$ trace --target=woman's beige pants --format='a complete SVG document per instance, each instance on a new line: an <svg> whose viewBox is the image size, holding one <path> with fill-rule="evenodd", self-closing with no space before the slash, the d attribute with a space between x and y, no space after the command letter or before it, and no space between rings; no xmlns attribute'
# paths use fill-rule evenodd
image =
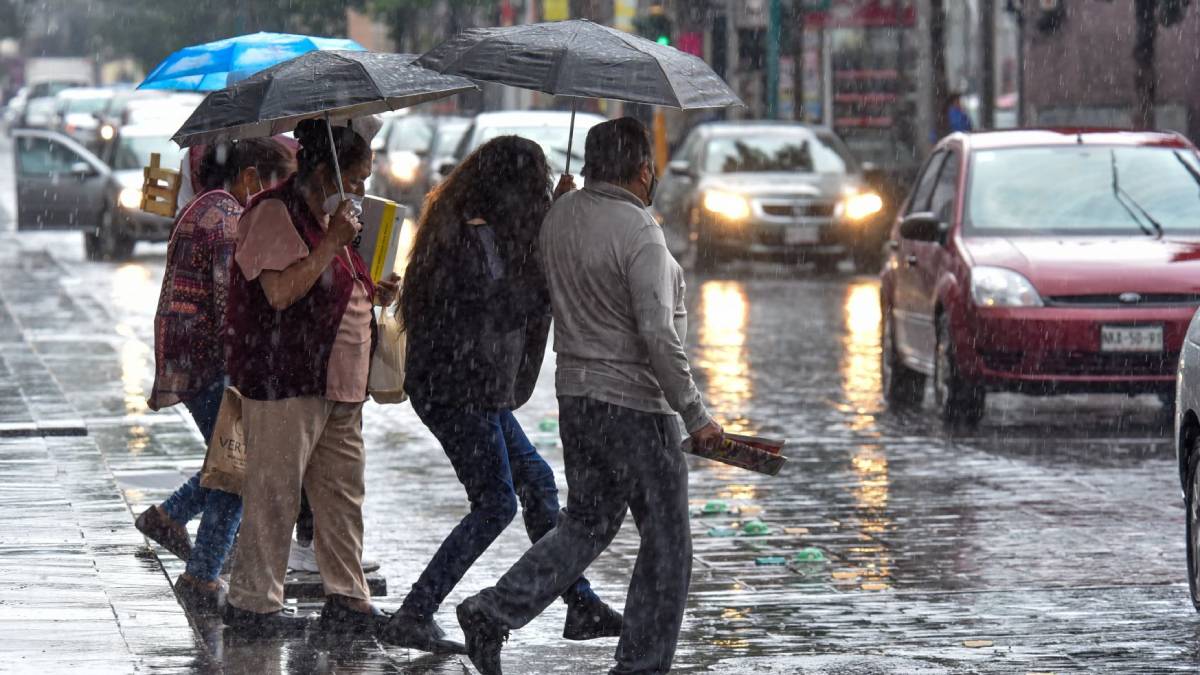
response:
<svg viewBox="0 0 1200 675"><path fill-rule="evenodd" d="M362 545L365 453L361 430L361 403L339 403L316 397L298 397L272 401L243 400L243 418L247 450L246 475L242 493L244 509L228 600L236 608L261 613L275 612L283 607L284 584L293 526L298 515L301 487L305 489L314 514L314 548L326 595L341 595L359 599L370 599L361 564Z"/></svg>

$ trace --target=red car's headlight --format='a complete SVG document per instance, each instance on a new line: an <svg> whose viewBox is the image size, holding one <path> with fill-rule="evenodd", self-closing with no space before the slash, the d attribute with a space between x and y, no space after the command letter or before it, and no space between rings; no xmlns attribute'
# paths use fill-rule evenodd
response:
<svg viewBox="0 0 1200 675"><path fill-rule="evenodd" d="M1024 276L1012 270L998 267L981 266L971 269L971 294L976 305L980 307L1040 307L1044 304L1033 284Z"/></svg>

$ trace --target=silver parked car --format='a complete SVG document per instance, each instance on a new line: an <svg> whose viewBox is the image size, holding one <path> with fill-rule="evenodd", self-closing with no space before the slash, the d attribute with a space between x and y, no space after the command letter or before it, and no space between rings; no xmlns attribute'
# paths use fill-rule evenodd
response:
<svg viewBox="0 0 1200 675"><path fill-rule="evenodd" d="M1187 570L1191 599L1196 610L1200 612L1200 312L1196 313L1190 323L1180 353L1177 374L1175 402L1175 440L1178 474L1181 483L1186 515L1186 548Z"/></svg>

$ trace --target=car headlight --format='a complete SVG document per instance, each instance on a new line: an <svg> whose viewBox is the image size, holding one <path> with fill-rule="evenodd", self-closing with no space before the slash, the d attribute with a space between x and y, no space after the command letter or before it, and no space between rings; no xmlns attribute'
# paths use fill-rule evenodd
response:
<svg viewBox="0 0 1200 675"><path fill-rule="evenodd" d="M971 274L971 289L972 297L976 305L982 307L1042 307L1043 302L1035 288L1029 280L1015 271L1003 268L982 266L973 268Z"/></svg>
<svg viewBox="0 0 1200 675"><path fill-rule="evenodd" d="M884 204L881 196L872 191L850 193L837 205L837 215L846 220L860 222L880 212L883 208Z"/></svg>
<svg viewBox="0 0 1200 675"><path fill-rule="evenodd" d="M748 200L739 195L716 190L705 192L703 203L706 210L731 220L739 220L750 216L750 206Z"/></svg>
<svg viewBox="0 0 1200 675"><path fill-rule="evenodd" d="M398 181L402 183L410 183L414 181L420 164L420 159L416 154L409 152L401 152L390 158L389 170L393 177Z"/></svg>
<svg viewBox="0 0 1200 675"><path fill-rule="evenodd" d="M113 126L108 124L104 124L100 129L99 134L103 141L108 141L112 140L115 135L115 130Z"/></svg>
<svg viewBox="0 0 1200 675"><path fill-rule="evenodd" d="M129 187L121 190L118 200L120 205L125 208L133 210L140 209L142 200L142 189Z"/></svg>

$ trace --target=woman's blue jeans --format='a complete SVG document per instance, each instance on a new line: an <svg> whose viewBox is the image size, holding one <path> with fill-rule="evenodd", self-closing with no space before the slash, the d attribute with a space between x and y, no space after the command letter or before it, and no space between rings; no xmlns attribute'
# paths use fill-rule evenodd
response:
<svg viewBox="0 0 1200 675"><path fill-rule="evenodd" d="M191 577L204 581L215 580L232 548L242 518L242 502L240 496L220 490L205 488L200 485L200 473L197 472L162 504L162 508L173 521L184 524L197 515L203 513L186 571ZM207 445L211 438L218 414L225 385L222 378L193 398L184 402L198 427Z"/></svg>
<svg viewBox="0 0 1200 675"><path fill-rule="evenodd" d="M471 510L446 538L403 602L401 610L414 616L431 617L478 557L484 553L515 516L519 500L528 536L534 543L555 527L559 514L559 504L553 471L529 441L510 410L471 411L412 398L412 404L419 417L440 442L468 496ZM581 576L562 597L569 604L597 600L588 581Z"/></svg>

